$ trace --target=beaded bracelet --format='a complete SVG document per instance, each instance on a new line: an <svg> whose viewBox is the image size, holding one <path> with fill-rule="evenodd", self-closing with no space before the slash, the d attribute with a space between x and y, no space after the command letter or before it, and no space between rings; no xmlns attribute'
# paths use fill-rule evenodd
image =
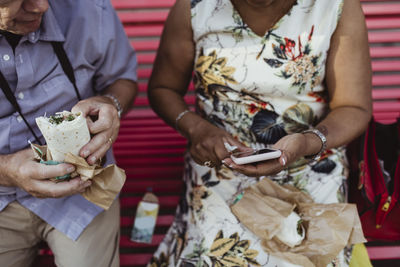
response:
<svg viewBox="0 0 400 267"><path fill-rule="evenodd" d="M110 94L105 94L102 96L110 98L113 102L115 107L116 107L118 114L118 118L122 118L121 117L123 110L121 105L119 101L114 95Z"/></svg>

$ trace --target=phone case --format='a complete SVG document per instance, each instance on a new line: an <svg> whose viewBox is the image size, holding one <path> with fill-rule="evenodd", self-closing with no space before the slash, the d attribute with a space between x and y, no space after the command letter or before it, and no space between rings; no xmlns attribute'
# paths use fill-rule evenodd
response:
<svg viewBox="0 0 400 267"><path fill-rule="evenodd" d="M251 163L256 162L263 161L280 157L281 155L281 151L279 150L275 150L275 151L259 154L247 156L248 157L241 157L239 158L232 155L231 154L231 159L232 159L234 163L239 165Z"/></svg>

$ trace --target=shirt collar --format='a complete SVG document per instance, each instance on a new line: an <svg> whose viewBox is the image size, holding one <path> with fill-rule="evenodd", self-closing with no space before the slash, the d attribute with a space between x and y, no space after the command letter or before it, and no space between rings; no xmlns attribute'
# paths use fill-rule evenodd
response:
<svg viewBox="0 0 400 267"><path fill-rule="evenodd" d="M65 42L65 37L62 32L52 10L50 5L48 10L44 13L42 20L41 27L40 25L39 29L26 35L26 39L30 41L31 43L35 43L39 40L48 41Z"/></svg>

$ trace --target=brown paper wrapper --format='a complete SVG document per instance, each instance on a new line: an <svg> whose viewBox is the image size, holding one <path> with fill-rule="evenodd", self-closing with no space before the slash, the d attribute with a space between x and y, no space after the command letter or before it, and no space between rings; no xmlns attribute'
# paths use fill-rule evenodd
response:
<svg viewBox="0 0 400 267"><path fill-rule="evenodd" d="M291 263L307 267L326 267L340 252L345 246L353 244L366 242L362 230L356 207L354 204L341 203L329 204L320 204L314 203L308 195L289 185L281 186L274 182L268 179L264 179L253 186L246 189L242 199L231 207L233 212L241 222L254 233L263 240L262 242L264 249L272 255L283 259ZM304 222L303 225L306 230L306 236L300 245L290 248L274 236L280 230L280 226L284 218L288 216L293 209L299 214Z"/></svg>
<svg viewBox="0 0 400 267"><path fill-rule="evenodd" d="M71 175L72 177L79 176L85 181L91 178L92 184L81 195L86 199L91 202L106 210L110 207L124 185L126 178L125 171L114 164L109 165L104 168L98 165L89 165L84 158L68 153L65 158L64 162L74 165L76 167L76 171ZM32 148L35 153L35 158L39 160L51 160L51 153L48 151L46 146L39 146L32 143Z"/></svg>

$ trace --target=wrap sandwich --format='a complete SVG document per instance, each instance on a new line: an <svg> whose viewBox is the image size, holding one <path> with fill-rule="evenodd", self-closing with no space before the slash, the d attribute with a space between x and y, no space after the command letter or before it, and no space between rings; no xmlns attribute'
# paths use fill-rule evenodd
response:
<svg viewBox="0 0 400 267"><path fill-rule="evenodd" d="M61 182L70 178L78 176L84 181L91 179L92 183L81 195L89 201L104 209L108 209L116 198L121 190L126 178L125 171L114 164L110 164L104 167L97 164L89 165L85 159L79 156L79 152L83 146L87 144L91 138L86 119L81 113L74 113L66 111L56 113L54 116L47 117L45 116L36 118L36 122L46 141L47 146L39 146L31 144L37 160L44 164L52 165L64 162L74 165L76 169L74 173L50 179L56 182Z"/></svg>
<svg viewBox="0 0 400 267"><path fill-rule="evenodd" d="M48 149L50 152L53 161L63 162L67 153L69 153L78 156L81 148L90 141L90 133L87 124L86 118L83 117L81 113L74 113L67 111L57 113L53 116L48 117L44 116L36 118L36 122L46 141Z"/></svg>

